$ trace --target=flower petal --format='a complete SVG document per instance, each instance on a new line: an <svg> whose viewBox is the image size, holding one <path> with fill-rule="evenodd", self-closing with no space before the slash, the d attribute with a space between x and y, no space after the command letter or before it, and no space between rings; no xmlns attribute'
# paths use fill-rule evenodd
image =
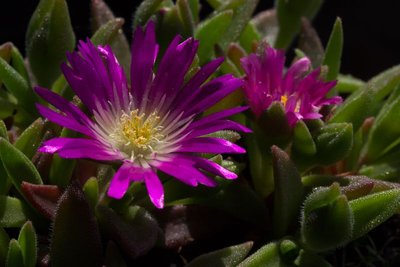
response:
<svg viewBox="0 0 400 267"><path fill-rule="evenodd" d="M183 142L177 151L182 152L208 153L217 153L215 154L224 153L246 153L245 149L233 143L223 139L218 138L204 137L200 137L198 138L193 138Z"/></svg>
<svg viewBox="0 0 400 267"><path fill-rule="evenodd" d="M164 206L164 192L162 184L160 180L155 172L151 170L150 170L143 172L145 184L151 201L157 208L162 209Z"/></svg>

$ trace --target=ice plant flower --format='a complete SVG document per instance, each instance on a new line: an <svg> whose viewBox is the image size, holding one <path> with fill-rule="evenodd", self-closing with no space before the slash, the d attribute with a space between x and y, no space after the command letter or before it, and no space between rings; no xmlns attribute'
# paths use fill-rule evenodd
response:
<svg viewBox="0 0 400 267"><path fill-rule="evenodd" d="M257 117L275 101L281 102L284 107L289 123L293 127L298 120L309 119L317 119L323 117L319 112L322 106L340 103L342 99L338 96L330 98L326 98L326 94L336 85L336 81L324 82L320 77L320 68L310 72L311 66L310 60L306 57L300 59L290 66L285 74L283 74L285 59L284 51L278 50L266 45L261 54L252 54L241 59L241 64L246 73L245 82L243 89L249 104L252 110Z"/></svg>
<svg viewBox="0 0 400 267"><path fill-rule="evenodd" d="M179 35L173 39L159 63L157 72L153 73L154 64L157 57L158 47L155 38L154 22L150 22L144 30L139 28L135 31L132 44L131 81L129 86L122 68L109 46L94 46L89 40L79 42L78 51L67 55L68 64L62 64L62 70L70 86L88 110L87 115L75 105L49 90L42 88L36 88L36 92L59 111L37 104L38 111L50 121L83 134L84 138L54 138L47 141L40 148L40 152L55 153L64 158L86 158L102 161L120 162L121 166L111 180L108 190L108 196L119 199L123 197L131 182L144 181L150 198L156 207L162 208L164 203L164 192L162 184L157 175L158 170L192 186L198 185L215 186L216 182L210 174L233 180L237 175L225 169L216 163L200 156L198 153L245 153L244 149L226 140L206 135L225 129L248 132L247 128L226 118L246 109L242 107L233 108L202 117L198 115L241 86L243 81L230 75L224 75L207 82L208 77L215 72L222 62L222 58L216 59L204 66L186 83L184 78L194 58L199 42L191 38L181 42Z"/></svg>

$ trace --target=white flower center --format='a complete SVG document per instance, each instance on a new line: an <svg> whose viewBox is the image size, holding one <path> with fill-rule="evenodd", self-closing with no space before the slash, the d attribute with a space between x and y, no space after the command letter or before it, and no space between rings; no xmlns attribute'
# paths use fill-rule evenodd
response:
<svg viewBox="0 0 400 267"><path fill-rule="evenodd" d="M157 150L158 145L164 141L161 140L165 137L162 133L163 126L159 125L160 121L160 117L154 112L147 116L143 113L139 115L138 109L136 109L127 114L123 113L119 120L115 129L110 135L116 148L125 153L132 161L148 158L153 152Z"/></svg>

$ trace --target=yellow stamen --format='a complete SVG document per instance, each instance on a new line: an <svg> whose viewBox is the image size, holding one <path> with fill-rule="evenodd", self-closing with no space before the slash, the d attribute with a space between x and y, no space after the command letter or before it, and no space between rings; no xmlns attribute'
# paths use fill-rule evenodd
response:
<svg viewBox="0 0 400 267"><path fill-rule="evenodd" d="M282 95L280 100L284 107L285 105L286 107L286 105L288 98L286 95Z"/></svg>

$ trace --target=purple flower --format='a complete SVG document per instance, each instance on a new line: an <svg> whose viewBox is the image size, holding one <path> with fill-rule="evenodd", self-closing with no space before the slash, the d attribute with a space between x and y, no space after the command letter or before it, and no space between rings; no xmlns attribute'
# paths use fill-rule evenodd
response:
<svg viewBox="0 0 400 267"><path fill-rule="evenodd" d="M306 57L300 59L290 66L286 73L283 75L284 64L285 60L284 52L267 46L262 54L252 54L241 59L242 66L246 72L245 83L243 88L249 104L252 110L258 118L274 101L281 102L285 109L287 116L290 125L294 126L298 120L307 119L317 119L323 117L319 112L322 106L327 105L340 103L342 99L338 96L330 98L326 98L326 94L336 85L336 81L326 82L322 81L320 77L320 68L310 72L311 66L310 60Z"/></svg>
<svg viewBox="0 0 400 267"><path fill-rule="evenodd" d="M89 41L79 43L78 51L67 55L69 65L63 63L62 70L71 87L88 110L88 115L81 111L78 107L47 89L36 88L37 93L61 112L57 112L40 104L36 104L39 112L50 121L83 134L86 138L55 138L47 141L40 147L40 152L55 153L64 158L86 158L102 161L115 161L123 163L111 180L108 191L108 196L119 199L123 197L131 182L140 181L145 183L151 200L157 208L162 208L164 204L164 190L157 174L157 170L172 176L188 185L195 186L202 184L208 186L215 186L217 182L209 174L217 175L231 180L238 176L210 160L202 157L196 153L245 153L244 149L224 139L211 137L206 135L225 129L248 132L247 128L226 118L247 109L243 107L232 108L203 117L198 115L216 103L242 85L242 81L230 75L225 75L206 82L224 60L220 57L202 67L189 81L185 82L184 78L195 56L199 42L191 38L181 42L179 35L173 39L159 63L157 72L153 74L153 67L157 56L158 48L155 38L154 22L150 22L145 31L139 28L135 32L132 45L131 82L129 86L122 69L109 46L95 46Z"/></svg>

